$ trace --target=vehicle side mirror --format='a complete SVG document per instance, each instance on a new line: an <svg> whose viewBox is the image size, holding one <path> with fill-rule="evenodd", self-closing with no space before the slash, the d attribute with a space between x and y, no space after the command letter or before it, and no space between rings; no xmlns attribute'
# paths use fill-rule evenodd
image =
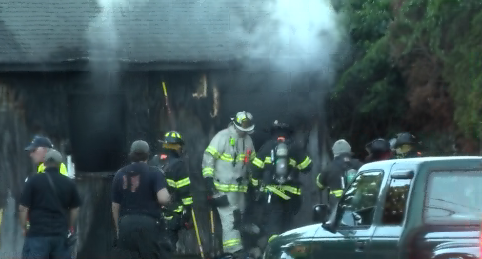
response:
<svg viewBox="0 0 482 259"><path fill-rule="evenodd" d="M328 205L324 204L318 204L313 207L313 213L312 218L314 222L319 223L326 223L328 217L330 212L330 209Z"/></svg>

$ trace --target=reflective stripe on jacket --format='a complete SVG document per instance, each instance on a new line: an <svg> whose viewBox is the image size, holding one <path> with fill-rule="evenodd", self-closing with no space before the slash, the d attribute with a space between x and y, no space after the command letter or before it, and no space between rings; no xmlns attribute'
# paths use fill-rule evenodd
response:
<svg viewBox="0 0 482 259"><path fill-rule="evenodd" d="M263 166L262 161L258 161L251 137L248 135L243 138L239 137L233 125L230 125L229 127L217 133L213 138L204 153L202 164L204 178L210 177L214 177L214 182L217 189L223 192L246 192L249 180L247 173L248 165L246 161L256 166Z"/></svg>
<svg viewBox="0 0 482 259"><path fill-rule="evenodd" d="M259 180L263 181L266 186L261 187L262 191L270 192L277 195L286 200L290 199L292 195L301 195L301 184L297 178L293 180L280 185L270 181L273 177L275 169L275 162L272 162L271 151L275 149L278 144L277 138L275 139L270 139L262 146L257 155L264 165L260 168L253 168L254 173L253 174L252 183L255 187L259 185ZM287 140L289 151L289 159L288 163L289 169L289 174L308 173L311 171L313 164L311 159L303 148Z"/></svg>
<svg viewBox="0 0 482 259"><path fill-rule="evenodd" d="M64 163L62 163L60 169L60 173L63 175L68 176L68 173L67 168ZM40 163L37 169L37 173L44 173L46 168L44 164L45 163Z"/></svg>

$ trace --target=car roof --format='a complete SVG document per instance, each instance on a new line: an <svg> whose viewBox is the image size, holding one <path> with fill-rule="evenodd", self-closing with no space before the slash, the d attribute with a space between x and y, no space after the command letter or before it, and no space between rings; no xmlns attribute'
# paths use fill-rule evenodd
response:
<svg viewBox="0 0 482 259"><path fill-rule="evenodd" d="M390 168L395 164L401 164L405 163L410 164L413 166L417 166L428 162L447 161L476 160L482 160L482 156L443 156L439 157L420 157L416 158L396 159L387 160L374 162L363 165L358 171L363 171L379 169L388 167Z"/></svg>

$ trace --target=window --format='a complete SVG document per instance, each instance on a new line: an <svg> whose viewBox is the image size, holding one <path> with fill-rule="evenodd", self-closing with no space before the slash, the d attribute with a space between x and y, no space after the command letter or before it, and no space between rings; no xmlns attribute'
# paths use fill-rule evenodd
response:
<svg viewBox="0 0 482 259"><path fill-rule="evenodd" d="M379 171L366 172L362 173L356 177L347 189L339 204L343 208L342 225L347 226L369 226L372 224L374 212L376 207L381 185L383 178L383 172Z"/></svg>
<svg viewBox="0 0 482 259"><path fill-rule="evenodd" d="M431 224L466 224L473 220L480 223L480 217L482 210L482 171L452 171L450 172L436 171L429 174L423 213L424 221Z"/></svg>
<svg viewBox="0 0 482 259"><path fill-rule="evenodd" d="M406 209L406 204L408 199L408 195L412 179L392 179L390 184L384 206L382 221L382 225L401 225L403 221Z"/></svg>

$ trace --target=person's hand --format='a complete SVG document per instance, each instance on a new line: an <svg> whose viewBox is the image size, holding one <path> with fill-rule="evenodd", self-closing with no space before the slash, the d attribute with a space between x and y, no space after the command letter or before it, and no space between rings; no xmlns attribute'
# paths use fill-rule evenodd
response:
<svg viewBox="0 0 482 259"><path fill-rule="evenodd" d="M229 201L227 195L223 193L219 193L219 192L214 195L213 195L212 199L215 206L220 207L225 207L229 206Z"/></svg>

